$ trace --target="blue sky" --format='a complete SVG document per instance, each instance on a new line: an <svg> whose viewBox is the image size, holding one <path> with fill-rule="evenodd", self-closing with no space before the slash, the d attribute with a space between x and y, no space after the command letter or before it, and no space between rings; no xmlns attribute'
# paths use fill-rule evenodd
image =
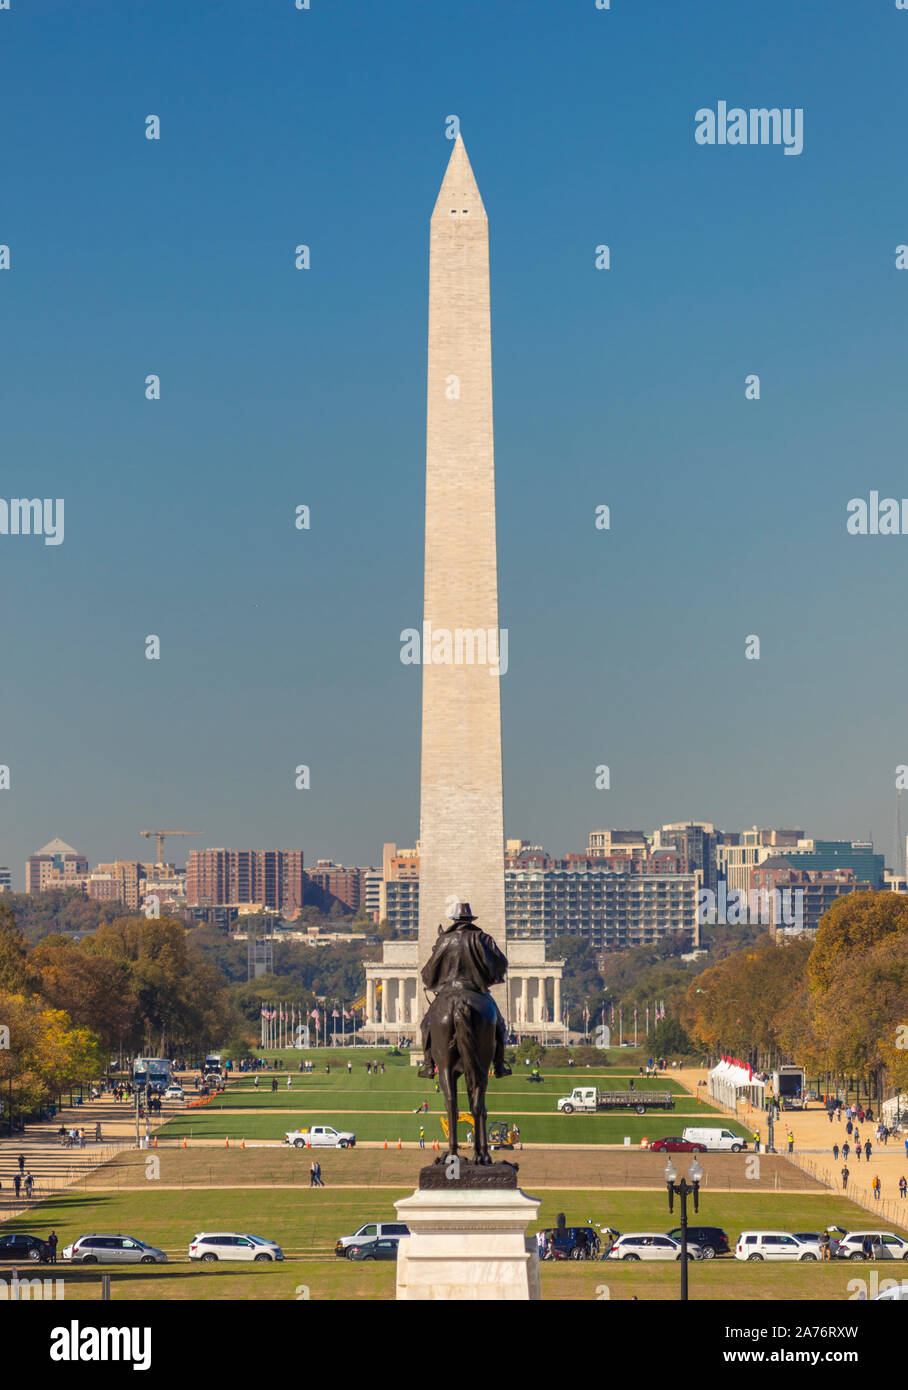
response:
<svg viewBox="0 0 908 1390"><path fill-rule="evenodd" d="M908 539L846 535L849 498L904 493L907 274L895 269L895 246L908 240L904 146L908 17L891 4L659 2L446 4L221 0L135 6L14 1L0 16L0 243L11 246L12 269L0 273L0 495L65 498L65 543L1 536L0 762L11 766L12 789L0 793L0 856L21 886L25 855L58 834L94 859L146 855L140 827L204 828L192 845L283 846L354 862L375 862L384 838L410 844L418 831L419 670L399 663L399 631L421 621L428 220L450 151L444 120L457 114L490 219L501 620L510 632L510 668L502 683L506 830L557 850L580 849L594 826L652 826L688 816L728 827L795 823L822 837L869 835L892 849L895 765L908 762L903 596L908 578ZM696 145L693 114L717 103L804 108L804 150ZM294 270L296 244L311 246L312 270ZM311 765L312 789L294 790L296 764ZM612 507L611 532L593 527L598 503ZM611 246L612 270L593 269L598 243ZM162 400L145 401L147 374L161 375ZM311 531L294 530L297 504L311 506ZM611 766L611 790L594 789L596 764ZM748 373L761 375L761 401L743 396ZM161 636L161 661L144 659L148 633ZM744 660L747 635L761 636L761 660ZM144 139L150 113L161 117L161 141Z"/></svg>

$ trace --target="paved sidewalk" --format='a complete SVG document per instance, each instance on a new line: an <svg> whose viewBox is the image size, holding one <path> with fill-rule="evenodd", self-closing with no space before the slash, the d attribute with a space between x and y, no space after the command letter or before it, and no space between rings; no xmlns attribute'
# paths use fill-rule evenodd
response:
<svg viewBox="0 0 908 1390"><path fill-rule="evenodd" d="M85 1101L82 1105L62 1108L52 1120L29 1124L23 1134L0 1137L0 1222L26 1210L52 1193L69 1187L124 1148L135 1144L135 1103L115 1101L112 1096L103 1096L99 1101ZM62 1146L58 1133L61 1124L67 1129L85 1128L86 1148L71 1148ZM23 1183L18 1200L15 1195L14 1178L20 1168L18 1157L24 1157L24 1172L30 1172L34 1180L32 1198L26 1201ZM148 1122L150 1134L163 1120L157 1116ZM94 1139L97 1123L101 1124L101 1143ZM144 1136L144 1119L140 1123L140 1133Z"/></svg>

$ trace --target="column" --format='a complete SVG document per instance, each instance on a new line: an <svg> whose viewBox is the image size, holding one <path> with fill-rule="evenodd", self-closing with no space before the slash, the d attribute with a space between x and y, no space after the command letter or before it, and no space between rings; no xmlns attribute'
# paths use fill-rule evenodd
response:
<svg viewBox="0 0 908 1390"><path fill-rule="evenodd" d="M520 1018L522 1023L529 1023L528 1002L528 979L525 974L521 980L521 997Z"/></svg>
<svg viewBox="0 0 908 1390"><path fill-rule="evenodd" d="M554 1000L554 1021L560 1025L562 1020L561 1015L562 1006L561 993L561 978L557 974L553 976Z"/></svg>
<svg viewBox="0 0 908 1390"><path fill-rule="evenodd" d="M381 977L381 1014L380 1021L382 1026L387 1024L389 1016L389 981L387 977Z"/></svg>
<svg viewBox="0 0 908 1390"><path fill-rule="evenodd" d="M366 983L366 1017L371 1024L375 1021L375 980L374 976L367 976Z"/></svg>
<svg viewBox="0 0 908 1390"><path fill-rule="evenodd" d="M402 1024L406 1021L406 984L405 977L400 976L397 982L397 1020L398 1026Z"/></svg>

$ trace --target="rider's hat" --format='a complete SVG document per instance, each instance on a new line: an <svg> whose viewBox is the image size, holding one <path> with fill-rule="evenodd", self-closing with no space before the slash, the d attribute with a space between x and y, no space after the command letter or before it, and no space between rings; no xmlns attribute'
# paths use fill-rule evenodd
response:
<svg viewBox="0 0 908 1390"><path fill-rule="evenodd" d="M471 911L470 904L466 902L459 902L455 911L452 915L452 920L455 925L466 922L470 923L477 920Z"/></svg>

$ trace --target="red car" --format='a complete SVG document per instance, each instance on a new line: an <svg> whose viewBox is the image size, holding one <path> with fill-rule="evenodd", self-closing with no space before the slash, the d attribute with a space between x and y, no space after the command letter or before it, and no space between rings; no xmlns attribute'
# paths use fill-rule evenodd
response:
<svg viewBox="0 0 908 1390"><path fill-rule="evenodd" d="M697 1142L688 1141L679 1137L666 1137L653 1141L649 1146L651 1151L658 1152L706 1152L706 1146Z"/></svg>

